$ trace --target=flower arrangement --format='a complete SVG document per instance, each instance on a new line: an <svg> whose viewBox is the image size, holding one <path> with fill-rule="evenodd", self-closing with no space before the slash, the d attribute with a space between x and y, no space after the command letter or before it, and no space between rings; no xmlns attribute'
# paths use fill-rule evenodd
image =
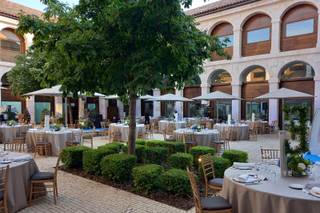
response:
<svg viewBox="0 0 320 213"><path fill-rule="evenodd" d="M285 150L287 157L287 163L289 171L289 175L296 176L307 176L307 169L310 164L311 163L303 158L303 154L308 151L307 136L308 127L307 126L307 115L308 111L307 107L303 106L292 106L284 108L285 115L285 119L290 122L288 128L290 134L291 140L286 140L285 145ZM299 118L299 122L295 122L291 116L298 115Z"/></svg>
<svg viewBox="0 0 320 213"><path fill-rule="evenodd" d="M196 131L199 132L201 131L201 126L196 124L195 124L191 126L191 128L195 133Z"/></svg>
<svg viewBox="0 0 320 213"><path fill-rule="evenodd" d="M60 131L61 129L61 124L58 124L56 123L52 125L51 124L50 129L52 129L54 131Z"/></svg>
<svg viewBox="0 0 320 213"><path fill-rule="evenodd" d="M124 125L129 125L130 123L130 119L125 119L124 121Z"/></svg>
<svg viewBox="0 0 320 213"><path fill-rule="evenodd" d="M88 118L83 118L79 120L79 124L81 129L88 129L93 128L93 122Z"/></svg>
<svg viewBox="0 0 320 213"><path fill-rule="evenodd" d="M15 126L16 125L16 121L14 120L9 120L7 123L8 126Z"/></svg>

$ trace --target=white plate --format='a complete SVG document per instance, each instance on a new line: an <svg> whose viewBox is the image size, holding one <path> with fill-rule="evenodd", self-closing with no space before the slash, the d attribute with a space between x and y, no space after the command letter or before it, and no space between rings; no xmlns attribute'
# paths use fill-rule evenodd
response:
<svg viewBox="0 0 320 213"><path fill-rule="evenodd" d="M316 198L320 198L320 194L316 193L311 190L308 192L313 196L318 197Z"/></svg>
<svg viewBox="0 0 320 213"><path fill-rule="evenodd" d="M7 160L2 160L4 161L0 161L0 164L9 164L13 161Z"/></svg>
<svg viewBox="0 0 320 213"><path fill-rule="evenodd" d="M304 188L304 185L298 184L292 184L288 186L292 189L301 190Z"/></svg>
<svg viewBox="0 0 320 213"><path fill-rule="evenodd" d="M236 168L234 169L243 170L251 170L254 168L250 166L238 166L233 168Z"/></svg>
<svg viewBox="0 0 320 213"><path fill-rule="evenodd" d="M249 181L245 181L238 179L240 178L235 177L234 179L233 177L233 180L239 183L250 184L254 183L258 183L262 180L261 179L257 178L256 179L252 179Z"/></svg>

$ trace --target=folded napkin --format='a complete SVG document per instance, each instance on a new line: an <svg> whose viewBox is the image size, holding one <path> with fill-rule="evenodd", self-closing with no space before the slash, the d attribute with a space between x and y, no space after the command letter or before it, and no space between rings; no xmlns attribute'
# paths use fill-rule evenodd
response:
<svg viewBox="0 0 320 213"><path fill-rule="evenodd" d="M258 181L258 177L256 175L250 174L245 174L238 176L238 180L241 182L249 182L247 183L252 182Z"/></svg>
<svg viewBox="0 0 320 213"><path fill-rule="evenodd" d="M311 190L312 192L318 195L320 195L320 187L313 187Z"/></svg>
<svg viewBox="0 0 320 213"><path fill-rule="evenodd" d="M13 158L12 157L12 161L16 162L27 161L31 160L32 158L32 156L30 155L23 155L21 156L17 156Z"/></svg>
<svg viewBox="0 0 320 213"><path fill-rule="evenodd" d="M255 166L255 164L253 163L248 163L234 162L233 165L234 168L249 168L253 169Z"/></svg>

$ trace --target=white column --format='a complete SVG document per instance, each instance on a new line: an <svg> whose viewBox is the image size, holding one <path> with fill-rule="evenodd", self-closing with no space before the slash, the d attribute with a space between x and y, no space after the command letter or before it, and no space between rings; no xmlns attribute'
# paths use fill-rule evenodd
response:
<svg viewBox="0 0 320 213"><path fill-rule="evenodd" d="M201 96L205 95L210 93L210 85L206 83L202 84L201 85ZM210 102L207 101L201 101L202 104L206 105Z"/></svg>
<svg viewBox="0 0 320 213"><path fill-rule="evenodd" d="M281 28L281 24L280 20L275 20L272 22L272 26L271 41L271 53L274 54L278 54L280 51L280 44L281 34L280 36Z"/></svg>
<svg viewBox="0 0 320 213"><path fill-rule="evenodd" d="M79 110L79 118L83 118L85 114L84 110L85 112L85 102L84 98L80 97L78 100L79 108L78 112Z"/></svg>
<svg viewBox="0 0 320 213"><path fill-rule="evenodd" d="M105 119L108 119L108 109L109 101L107 98L105 101L105 107L106 111L105 115Z"/></svg>
<svg viewBox="0 0 320 213"><path fill-rule="evenodd" d="M106 114L107 116L106 110L107 112L106 103L106 99L103 97L99 97L99 114L101 114L104 120L105 119L107 118Z"/></svg>
<svg viewBox="0 0 320 213"><path fill-rule="evenodd" d="M320 79L316 79L318 80L315 80L315 92L314 97L315 95L314 100L314 109L317 110L315 109L320 109Z"/></svg>
<svg viewBox="0 0 320 213"><path fill-rule="evenodd" d="M232 100L232 119L237 122L241 120L241 100ZM241 84L232 84L232 95L236 97L241 98Z"/></svg>
<svg viewBox="0 0 320 213"><path fill-rule="evenodd" d="M0 106L2 106L2 89L0 89ZM2 87L2 82L0 80L0 87Z"/></svg>
<svg viewBox="0 0 320 213"><path fill-rule="evenodd" d="M30 115L31 124L32 123L36 122L35 121L35 98L36 97L32 96L26 99L26 106L28 111Z"/></svg>
<svg viewBox="0 0 320 213"><path fill-rule="evenodd" d="M124 104L119 100L117 100L117 108L118 106L119 115L120 119L124 119L124 115L125 117L124 112ZM128 116L127 114L126 116Z"/></svg>
<svg viewBox="0 0 320 213"><path fill-rule="evenodd" d="M161 115L161 107L160 102L156 101L153 101L153 117L156 118L160 117ZM161 94L160 90L158 89L153 89L153 96L160 96Z"/></svg>
<svg viewBox="0 0 320 213"><path fill-rule="evenodd" d="M270 99L269 102L269 124L270 124L274 121L278 121L279 115L279 101L275 99ZM269 81L269 92L272 92L278 89L279 87L279 82L276 80L272 80L274 81Z"/></svg>
<svg viewBox="0 0 320 213"><path fill-rule="evenodd" d="M319 31L320 27L320 22L318 21L318 29L317 42L317 48L320 48L320 29ZM320 19L320 12L318 15L318 19L319 21Z"/></svg>
<svg viewBox="0 0 320 213"><path fill-rule="evenodd" d="M136 118L140 118L141 116L141 100L139 97L136 101Z"/></svg>
<svg viewBox="0 0 320 213"><path fill-rule="evenodd" d="M240 29L234 29L234 34L233 51L233 59L237 59L241 57L241 53L242 37L242 30Z"/></svg>
<svg viewBox="0 0 320 213"><path fill-rule="evenodd" d="M181 117L182 119L183 117L183 102L175 102L175 109ZM176 89L175 91L176 95L182 96L183 98L183 89L180 90Z"/></svg>
<svg viewBox="0 0 320 213"><path fill-rule="evenodd" d="M63 113L63 100L61 96L56 96L54 97L55 111L55 116L58 117L62 117Z"/></svg>

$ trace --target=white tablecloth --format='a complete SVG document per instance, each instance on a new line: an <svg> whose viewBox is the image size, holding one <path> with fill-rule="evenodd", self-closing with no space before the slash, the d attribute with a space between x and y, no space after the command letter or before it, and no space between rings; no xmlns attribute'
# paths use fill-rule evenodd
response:
<svg viewBox="0 0 320 213"><path fill-rule="evenodd" d="M219 140L219 133L217 130L213 129L203 129L199 132L195 131L195 132L191 129L177 129L179 130L175 130L174 133L176 140L181 141L183 141L183 135L186 134L194 134L194 138L197 144L197 145L206 146L214 146L214 142L215 142Z"/></svg>
<svg viewBox="0 0 320 213"><path fill-rule="evenodd" d="M249 126L246 124L230 124L232 125L226 124L215 124L214 127L216 129L220 132L229 131L231 131L231 136L232 134L231 140L237 141L240 140L249 140Z"/></svg>
<svg viewBox="0 0 320 213"><path fill-rule="evenodd" d="M238 183L231 179L247 172L230 168L225 171L224 182L222 193L223 195L232 205L234 213L318 213L320 210L320 199L306 193L301 190L296 190L289 188L290 184L308 184L308 178L298 178L290 177L282 178L280 175L280 168L275 166L269 167L271 171L276 171L277 176L271 181L263 181L262 183L255 185L246 185ZM256 173L256 171L250 171L246 173ZM266 173L262 175L268 174Z"/></svg>
<svg viewBox="0 0 320 213"><path fill-rule="evenodd" d="M109 125L109 127L111 132L119 131L121 134L121 141L128 141L129 131L129 126L124 124L121 124L113 123ZM145 132L145 128L144 124L137 124L136 127L136 136L137 138L139 134L144 134Z"/></svg>
<svg viewBox="0 0 320 213"><path fill-rule="evenodd" d="M0 125L0 131L2 134L2 142L11 142L16 138L17 134L21 133L22 132L27 132L30 126L28 125L16 125L14 126Z"/></svg>
<svg viewBox="0 0 320 213"><path fill-rule="evenodd" d="M177 129L186 128L186 123L185 121L181 121L175 122L177 121L160 120L159 123L159 131L161 132L165 131L165 130L169 124L174 124L175 128Z"/></svg>

